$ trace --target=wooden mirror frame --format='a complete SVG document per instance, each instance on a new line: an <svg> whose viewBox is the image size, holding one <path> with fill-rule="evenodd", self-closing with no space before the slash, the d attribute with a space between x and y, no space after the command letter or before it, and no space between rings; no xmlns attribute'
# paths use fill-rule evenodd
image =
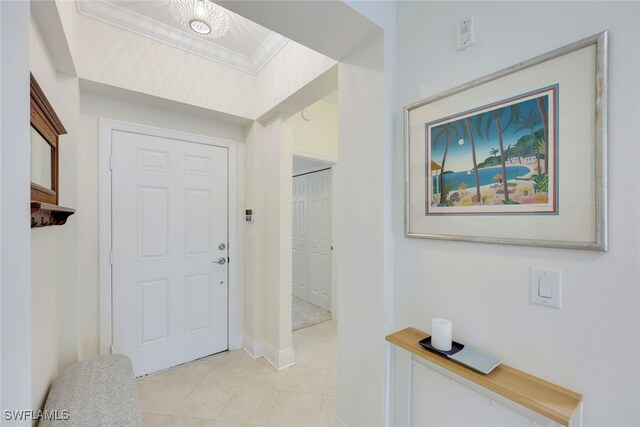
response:
<svg viewBox="0 0 640 427"><path fill-rule="evenodd" d="M41 202L56 205L58 205L58 160L59 154L58 150L59 136L67 133L59 118L53 109L33 75L30 75L30 117L31 125L45 140L52 147L51 154L51 166L52 176L51 178L52 188L48 188L38 184L31 182L31 200L34 202Z"/></svg>

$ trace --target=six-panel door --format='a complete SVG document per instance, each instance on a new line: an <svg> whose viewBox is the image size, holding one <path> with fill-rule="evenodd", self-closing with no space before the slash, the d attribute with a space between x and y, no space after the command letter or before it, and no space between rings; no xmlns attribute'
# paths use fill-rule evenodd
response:
<svg viewBox="0 0 640 427"><path fill-rule="evenodd" d="M333 220L331 170L324 170L293 177L292 198L292 221L293 225L292 258L292 291L295 296L327 310L331 310L331 276L332 272L331 257L332 219Z"/></svg>
<svg viewBox="0 0 640 427"><path fill-rule="evenodd" d="M131 358L136 376L147 374L219 352L227 349L228 278L227 257L228 227L228 148L114 130L112 137L112 242L113 341L115 352L125 354Z"/></svg>
<svg viewBox="0 0 640 427"><path fill-rule="evenodd" d="M309 253L308 302L331 311L331 247L332 225L331 190L331 170L326 170L308 175L309 181L309 236L310 248Z"/></svg>
<svg viewBox="0 0 640 427"><path fill-rule="evenodd" d="M307 184L308 180L306 175L293 177L292 182L292 235L293 239L292 244L292 291L293 295L306 301L307 297L307 243L308 233L307 218L308 214L307 209Z"/></svg>

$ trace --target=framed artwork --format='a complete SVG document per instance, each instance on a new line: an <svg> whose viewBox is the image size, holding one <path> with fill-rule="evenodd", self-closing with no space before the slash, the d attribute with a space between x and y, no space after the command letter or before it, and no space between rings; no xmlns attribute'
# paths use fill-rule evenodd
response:
<svg viewBox="0 0 640 427"><path fill-rule="evenodd" d="M606 137L607 131L607 31L593 36L405 107L405 236L412 237L582 249L607 251Z"/></svg>

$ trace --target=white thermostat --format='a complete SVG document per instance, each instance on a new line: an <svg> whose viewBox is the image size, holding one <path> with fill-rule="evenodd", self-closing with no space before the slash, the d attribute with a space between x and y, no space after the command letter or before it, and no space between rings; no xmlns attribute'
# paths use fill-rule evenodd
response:
<svg viewBox="0 0 640 427"><path fill-rule="evenodd" d="M253 214L252 209L247 209L245 212L245 221L248 222L252 223L253 221Z"/></svg>

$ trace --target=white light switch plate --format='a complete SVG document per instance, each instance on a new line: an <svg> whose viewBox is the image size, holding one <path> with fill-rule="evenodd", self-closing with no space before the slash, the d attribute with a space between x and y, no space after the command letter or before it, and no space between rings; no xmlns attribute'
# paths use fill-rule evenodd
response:
<svg viewBox="0 0 640 427"><path fill-rule="evenodd" d="M458 51L469 47L475 44L475 19L473 15L471 15L458 23L456 30L456 44Z"/></svg>
<svg viewBox="0 0 640 427"><path fill-rule="evenodd" d="M532 303L557 308L561 308L561 297L562 293L561 280L561 271L556 270L532 268L530 276L530 299Z"/></svg>

